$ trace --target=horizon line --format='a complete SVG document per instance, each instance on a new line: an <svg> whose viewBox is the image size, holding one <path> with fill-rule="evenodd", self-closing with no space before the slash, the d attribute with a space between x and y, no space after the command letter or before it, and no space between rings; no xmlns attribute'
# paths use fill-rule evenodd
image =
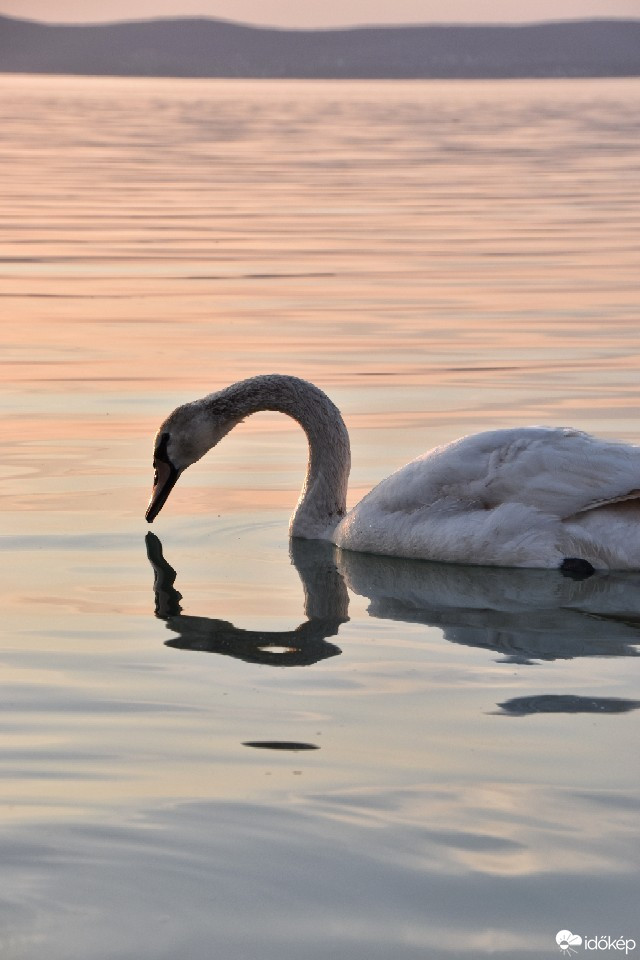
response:
<svg viewBox="0 0 640 960"><path fill-rule="evenodd" d="M539 26L601 22L606 23L615 23L640 22L640 16L607 16L563 17L556 19L536 19L529 21L509 21L505 20L487 21L415 21L391 23L358 23L333 26L301 27L274 25L255 23L224 17L217 17L204 14L179 14L148 16L109 20L71 21L50 21L20 16L4 12L0 9L0 18L47 27L67 27L88 28L163 22L188 21L206 21L243 27L249 29L296 33L320 33L378 29L404 29L436 27L441 28L471 28L475 29L498 28L523 29Z"/></svg>

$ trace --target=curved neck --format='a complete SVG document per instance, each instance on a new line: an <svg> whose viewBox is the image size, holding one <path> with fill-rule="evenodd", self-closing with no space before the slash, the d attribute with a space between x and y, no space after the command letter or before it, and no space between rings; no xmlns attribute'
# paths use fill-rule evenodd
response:
<svg viewBox="0 0 640 960"><path fill-rule="evenodd" d="M237 422L246 416L262 410L278 411L290 416L302 426L308 439L309 455L306 476L297 506L291 519L289 529L290 535L312 539L327 537L346 513L346 496L350 465L350 448L347 430L338 409L324 392L309 382L292 376L273 374L257 376L234 384L206 398L219 414L222 407L228 406L230 416Z"/></svg>

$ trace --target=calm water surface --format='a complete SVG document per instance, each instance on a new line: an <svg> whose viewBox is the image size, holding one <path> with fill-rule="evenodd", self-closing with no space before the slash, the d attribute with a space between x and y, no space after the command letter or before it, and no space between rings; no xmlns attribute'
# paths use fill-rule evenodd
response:
<svg viewBox="0 0 640 960"><path fill-rule="evenodd" d="M610 437L640 440L640 364L638 327L640 81L496 83L315 83L2 77L0 282L3 457L0 467L3 618L1 715L0 956L17 960L123 960L131 958L353 960L558 957L557 931L640 940L637 912L640 575L597 576L581 583L548 572L469 569L335 554L319 545L288 545L287 520L302 480L307 449L298 426L275 413L253 417L184 477L145 542L153 433L172 406L257 372L287 371L318 382L341 407L354 444L351 502L399 465L436 443L499 425L564 422Z"/></svg>

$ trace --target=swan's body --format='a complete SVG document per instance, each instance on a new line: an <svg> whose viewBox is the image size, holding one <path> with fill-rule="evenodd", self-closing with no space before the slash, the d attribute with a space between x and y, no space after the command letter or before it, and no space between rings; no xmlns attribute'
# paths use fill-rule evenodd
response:
<svg viewBox="0 0 640 960"><path fill-rule="evenodd" d="M598 569L640 569L640 447L601 440L569 428L532 427L497 430L466 437L433 450L411 462L379 484L347 514L346 495L350 463L349 437L338 409L320 389L302 379L274 374L251 378L176 409L161 426L156 439L155 455L156 479L147 518L152 523L181 472L204 454L245 417L260 410L278 410L296 418L307 434L310 452L306 479L290 525L290 536L328 540L344 549L377 554L460 563L517 567L560 567L570 557Z"/></svg>

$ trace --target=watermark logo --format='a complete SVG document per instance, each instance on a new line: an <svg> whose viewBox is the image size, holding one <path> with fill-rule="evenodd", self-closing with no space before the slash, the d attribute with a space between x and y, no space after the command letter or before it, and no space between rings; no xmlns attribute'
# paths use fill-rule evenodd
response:
<svg viewBox="0 0 640 960"><path fill-rule="evenodd" d="M567 957L578 953L577 947L583 947L585 951L615 951L618 955L624 953L626 956L637 947L634 939L618 936L603 935L583 937L568 930L564 929L556 933L556 942L563 956Z"/></svg>
<svg viewBox="0 0 640 960"><path fill-rule="evenodd" d="M568 930L560 930L556 936L556 942L564 955L568 956L577 952L576 947L582 945L582 936L574 934Z"/></svg>

